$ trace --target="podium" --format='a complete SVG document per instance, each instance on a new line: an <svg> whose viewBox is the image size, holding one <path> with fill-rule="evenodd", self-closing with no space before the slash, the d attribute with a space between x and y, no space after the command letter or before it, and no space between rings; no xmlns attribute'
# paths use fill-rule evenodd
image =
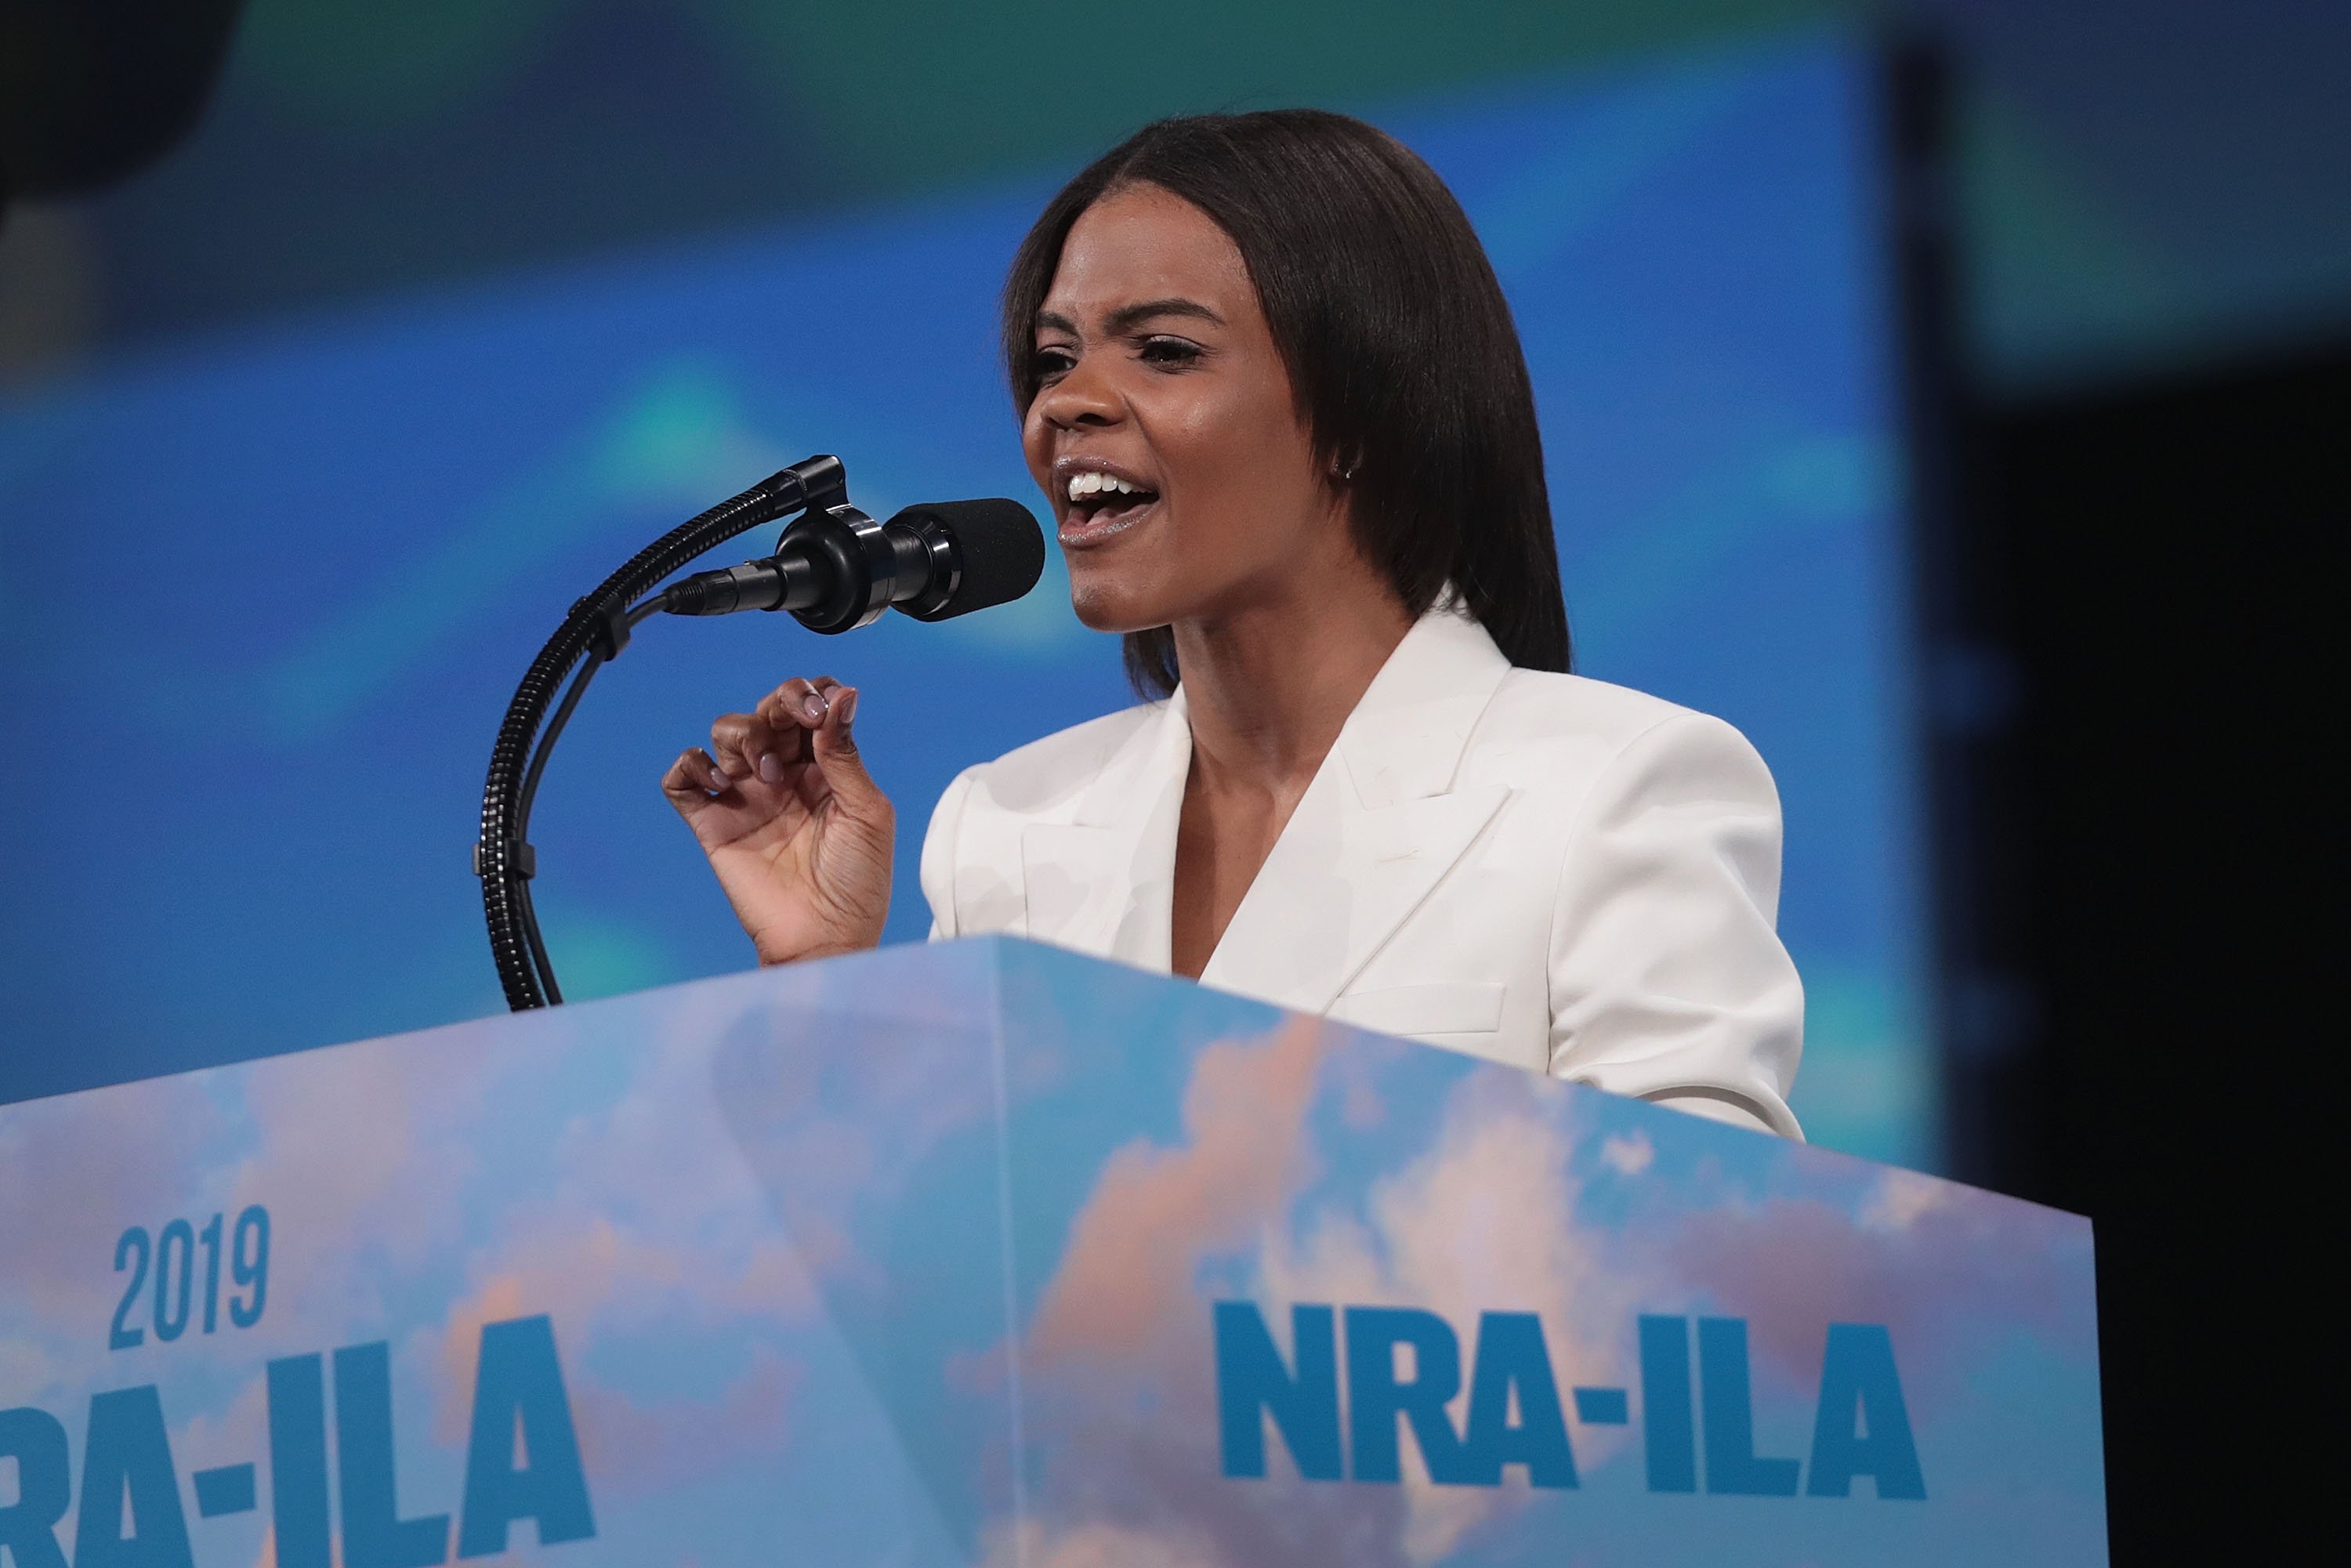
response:
<svg viewBox="0 0 2351 1568"><path fill-rule="evenodd" d="M1279 1564L2081 1564L2105 1558L2090 1227L2079 1218L1015 940L988 938L883 952L206 1070L0 1109L0 1561L17 1568L408 1568L496 1556L545 1564L1246 1568Z"/></svg>

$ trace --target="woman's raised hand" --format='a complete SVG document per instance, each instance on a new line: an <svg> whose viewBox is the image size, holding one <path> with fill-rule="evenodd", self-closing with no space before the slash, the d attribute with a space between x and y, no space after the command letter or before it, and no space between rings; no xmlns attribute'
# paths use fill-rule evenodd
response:
<svg viewBox="0 0 2351 1568"><path fill-rule="evenodd" d="M725 714L712 727L710 748L683 752L663 779L663 791L695 834L764 965L874 947L880 940L890 903L895 810L865 769L851 731L858 693L829 677L788 680L747 714Z"/></svg>

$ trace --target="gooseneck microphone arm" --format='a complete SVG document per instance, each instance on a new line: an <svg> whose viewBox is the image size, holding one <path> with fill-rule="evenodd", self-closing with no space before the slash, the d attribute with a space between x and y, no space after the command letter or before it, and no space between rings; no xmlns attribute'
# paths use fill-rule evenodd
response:
<svg viewBox="0 0 2351 1568"><path fill-rule="evenodd" d="M522 779L513 841L518 846L522 871L515 894L527 948L546 1004L559 1004L563 1000L535 913L528 883L535 872L535 853L528 841L528 824L538 785L556 744L590 684L610 656L601 652L601 637L584 657L533 748ZM669 595L663 592L641 602L623 616L612 642L615 653L637 623L666 608Z"/></svg>
<svg viewBox="0 0 2351 1568"><path fill-rule="evenodd" d="M866 625L893 607L920 621L938 621L1019 598L1037 583L1043 563L1042 534L1028 509L1006 499L911 507L881 524L847 503L845 472L838 458L822 455L788 468L665 534L577 602L533 661L509 705L493 748L474 852L493 956L509 1009L517 1011L561 1002L562 997L536 916L528 884L538 870L527 833L532 805L553 747L598 670L618 655L636 625L656 612L709 616L746 610L785 610L811 630L831 634ZM699 573L655 594L652 590L694 558L735 536L794 512L803 514L787 528L773 556L734 568Z"/></svg>
<svg viewBox="0 0 2351 1568"><path fill-rule="evenodd" d="M617 655L631 627L658 605L637 611L636 601L690 560L724 541L806 506L845 504L845 474L838 458L824 455L793 465L685 522L637 554L573 606L529 666L511 699L495 741L485 789L474 868L481 883L489 940L507 1005L517 1012L561 1000L538 926L528 884L537 867L526 833L530 800L559 725L550 728L545 743L534 746L558 690L575 667L590 663L565 697L561 716L567 720L597 665Z"/></svg>

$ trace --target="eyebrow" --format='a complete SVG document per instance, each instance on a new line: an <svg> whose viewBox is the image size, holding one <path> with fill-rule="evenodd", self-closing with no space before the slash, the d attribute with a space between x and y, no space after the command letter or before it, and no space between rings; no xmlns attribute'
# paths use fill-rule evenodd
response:
<svg viewBox="0 0 2351 1568"><path fill-rule="evenodd" d="M1169 298L1128 304L1110 312L1103 320L1108 335L1123 334L1147 319L1172 317L1204 320L1222 327L1224 319L1206 305L1184 298ZM1083 336L1076 323L1065 315L1050 310L1040 310L1036 319L1036 326Z"/></svg>

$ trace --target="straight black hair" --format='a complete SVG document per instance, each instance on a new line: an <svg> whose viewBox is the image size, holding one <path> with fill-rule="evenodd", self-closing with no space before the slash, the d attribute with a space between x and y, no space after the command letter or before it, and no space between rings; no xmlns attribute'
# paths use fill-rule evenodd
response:
<svg viewBox="0 0 2351 1568"><path fill-rule="evenodd" d="M1071 226L1096 200L1133 184L1155 184L1201 209L1233 238L1251 277L1322 465L1347 489L1359 546L1417 618L1449 583L1514 666L1565 672L1572 657L1531 387L1508 304L1477 235L1452 193L1415 152L1368 123L1324 110L1290 110L1172 118L1149 124L1081 171L1047 205L1016 252L1002 295L1003 349L1016 405L1024 417L1040 386L1034 329ZM1163 626L1127 635L1123 652L1129 679L1144 697L1166 696L1178 681L1173 632Z"/></svg>

